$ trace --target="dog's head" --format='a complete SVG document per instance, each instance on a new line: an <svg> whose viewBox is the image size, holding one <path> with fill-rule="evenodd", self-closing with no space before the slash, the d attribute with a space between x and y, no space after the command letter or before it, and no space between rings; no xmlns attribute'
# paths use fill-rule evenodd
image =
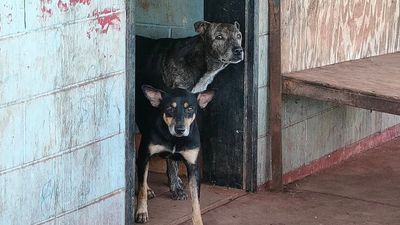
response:
<svg viewBox="0 0 400 225"><path fill-rule="evenodd" d="M233 24L223 23L213 23L205 21L199 21L194 24L195 30L202 37L205 42L206 47L208 52L215 58L224 63L237 63L243 60L243 49L241 45L242 39L242 35L240 31L240 27L239 23L235 21Z"/></svg>
<svg viewBox="0 0 400 225"><path fill-rule="evenodd" d="M145 95L150 102L152 106L160 109L162 116L163 120L168 127L169 131L172 136L181 137L190 135L190 128L195 119L198 107L205 108L212 99L214 95L214 91L212 90L205 91L197 94L193 94L183 89L178 88L174 89L169 93L159 90L147 85L143 85L142 89Z"/></svg>

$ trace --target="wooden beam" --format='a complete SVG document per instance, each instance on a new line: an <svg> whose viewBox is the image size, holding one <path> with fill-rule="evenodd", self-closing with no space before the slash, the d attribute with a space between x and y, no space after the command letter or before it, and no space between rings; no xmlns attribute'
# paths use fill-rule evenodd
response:
<svg viewBox="0 0 400 225"><path fill-rule="evenodd" d="M126 38L125 42L126 56L126 70L125 101L125 177L125 225L134 225L135 223L134 219L135 205L135 159L134 140L135 126L135 23L134 19L135 15L135 1L127 0L125 1L126 11Z"/></svg>
<svg viewBox="0 0 400 225"><path fill-rule="evenodd" d="M244 127L244 117L245 107L244 102L245 62L236 64L232 64L218 74L208 88L214 88L218 89L215 96L205 110L201 112L200 119L205 122L201 124L201 140L203 163L203 179L207 182L222 186L228 186L241 189L245 188L244 170L243 166L246 160L244 157L245 152L244 145ZM204 0L204 20L231 23L237 20L240 24L240 29L245 39L245 31L246 27L245 14L246 1L218 0ZM247 60L247 55L244 59Z"/></svg>
<svg viewBox="0 0 400 225"><path fill-rule="evenodd" d="M282 128L281 124L282 98L282 87L281 64L281 42L280 19L280 0L269 0L269 45L268 52L269 74L270 83L269 88L270 97L269 112L269 119L271 139L272 176L272 190L277 191L281 191L283 187L282 180L282 172L283 168L282 163Z"/></svg>
<svg viewBox="0 0 400 225"><path fill-rule="evenodd" d="M319 100L332 102L338 104L351 106L388 113L400 115L400 101L391 100L384 96L375 95L375 96L369 95L359 92L327 86L324 85L286 77L284 77L283 84L283 93L290 95L302 96Z"/></svg>
<svg viewBox="0 0 400 225"><path fill-rule="evenodd" d="M244 189L248 191L255 192L257 188L257 142L258 134L257 130L258 126L258 105L257 107L258 99L258 76L254 69L258 67L255 60L255 51L259 49L255 46L257 36L256 29L258 20L255 18L256 10L255 0L245 0L245 11L244 15L245 19L244 48L245 51L244 70L244 130L243 134L244 144L243 159L244 157L243 168L243 177Z"/></svg>
<svg viewBox="0 0 400 225"><path fill-rule="evenodd" d="M339 104L346 105L400 115L400 69L399 65L400 59L400 52L395 53L386 54L329 65L298 71L283 74L283 91L285 94L309 97L310 98L333 102Z"/></svg>

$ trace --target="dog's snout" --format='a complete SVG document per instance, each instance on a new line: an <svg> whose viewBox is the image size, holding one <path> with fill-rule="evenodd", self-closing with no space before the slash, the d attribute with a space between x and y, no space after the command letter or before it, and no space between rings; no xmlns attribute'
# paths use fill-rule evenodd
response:
<svg viewBox="0 0 400 225"><path fill-rule="evenodd" d="M236 55L240 55L244 52L243 51L242 47L237 47L233 48L233 53Z"/></svg>
<svg viewBox="0 0 400 225"><path fill-rule="evenodd" d="M175 129L176 134L181 135L185 132L185 126L183 125L177 125L176 124Z"/></svg>

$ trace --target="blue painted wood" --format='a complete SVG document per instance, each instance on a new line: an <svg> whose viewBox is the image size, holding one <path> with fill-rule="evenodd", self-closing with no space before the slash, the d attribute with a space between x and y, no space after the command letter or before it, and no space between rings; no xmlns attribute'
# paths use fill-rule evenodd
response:
<svg viewBox="0 0 400 225"><path fill-rule="evenodd" d="M203 20L204 8L204 0L193 0L189 1L183 0L165 0L161 1L157 0L136 0L136 12L137 34L153 38L163 38L168 37L177 38L191 36L195 35L193 24L199 20Z"/></svg>
<svg viewBox="0 0 400 225"><path fill-rule="evenodd" d="M27 0L23 1L3 0L0 6L0 208L0 225L41 224L124 224L125 216L125 84L125 0L100 1L102 0L80 1L75 4L70 1ZM12 13L12 20L7 16Z"/></svg>

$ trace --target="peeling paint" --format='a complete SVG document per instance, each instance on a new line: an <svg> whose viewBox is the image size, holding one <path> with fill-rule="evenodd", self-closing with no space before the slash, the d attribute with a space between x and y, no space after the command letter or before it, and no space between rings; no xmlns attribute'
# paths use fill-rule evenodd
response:
<svg viewBox="0 0 400 225"><path fill-rule="evenodd" d="M52 0L40 0L40 13L41 11L40 17L45 20L52 16L53 14L52 10L49 5L50 4L52 3Z"/></svg>
<svg viewBox="0 0 400 225"><path fill-rule="evenodd" d="M57 6L60 10L64 12L68 11L69 8L68 3L63 2L63 0L59 0L57 4Z"/></svg>
<svg viewBox="0 0 400 225"><path fill-rule="evenodd" d="M85 5L89 6L91 4L91 0L70 0L68 4L68 2L64 2L64 0L59 0L57 4L57 6L60 10L60 11L64 12L68 11L70 7L73 7L79 4Z"/></svg>
<svg viewBox="0 0 400 225"><path fill-rule="evenodd" d="M73 6L74 6L78 4L90 5L91 1L92 0L70 0L70 5Z"/></svg>
<svg viewBox="0 0 400 225"><path fill-rule="evenodd" d="M94 11L87 17L96 17L95 23L91 23L91 25L89 31L87 31L87 36L90 40L91 36L91 33L95 32L97 33L106 34L111 26L114 30L120 30L120 25L121 19L120 21L118 9L108 8L107 8L100 11L97 9Z"/></svg>

